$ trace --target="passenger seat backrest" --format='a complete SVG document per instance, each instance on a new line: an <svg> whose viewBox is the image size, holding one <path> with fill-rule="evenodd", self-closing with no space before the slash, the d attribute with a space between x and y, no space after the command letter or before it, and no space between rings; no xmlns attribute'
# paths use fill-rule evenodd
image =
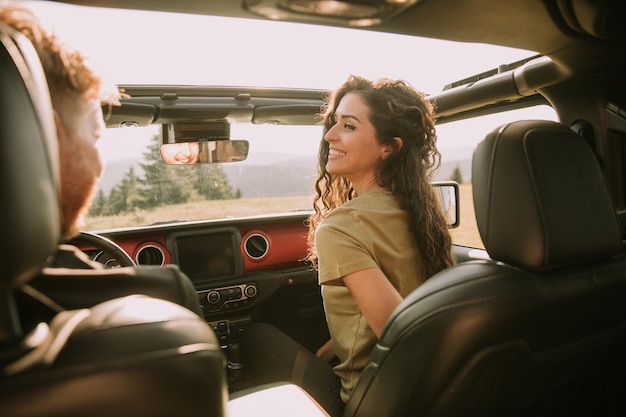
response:
<svg viewBox="0 0 626 417"><path fill-rule="evenodd" d="M449 268L432 277L407 297L394 312L386 326L346 407L344 417L461 416L531 416L626 415L622 395L626 387L626 262L621 255L622 246L616 214L599 166L587 144L567 127L547 121L521 121L502 126L491 132L474 152L472 180L478 226L491 260L468 261Z"/></svg>
<svg viewBox="0 0 626 417"><path fill-rule="evenodd" d="M137 295L112 299L89 308L62 311L49 322L40 322L33 331L23 336L20 326L20 315L13 297L14 290L37 275L57 249L60 239L60 223L58 197L58 155L50 102L44 75L33 47L20 33L0 24L0 237L3 241L0 259L0 416L64 416L168 417L176 415L211 417L223 417L226 412L225 358L210 326L195 313L173 302Z"/></svg>
<svg viewBox="0 0 626 417"><path fill-rule="evenodd" d="M50 255L54 253L60 239L58 168L57 145L52 111L45 78L35 50L26 38L11 28L0 23L0 202L0 235L3 240L0 261L0 345L13 343L22 336L18 320L12 307L11 289L27 281L40 270Z"/></svg>

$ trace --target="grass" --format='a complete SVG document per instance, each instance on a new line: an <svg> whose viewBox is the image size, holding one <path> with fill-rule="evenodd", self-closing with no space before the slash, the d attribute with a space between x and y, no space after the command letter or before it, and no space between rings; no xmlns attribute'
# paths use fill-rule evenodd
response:
<svg viewBox="0 0 626 417"><path fill-rule="evenodd" d="M137 210L131 213L115 216L89 217L86 222L86 230L99 230L147 225L166 220L196 220L214 218L250 216L310 209L312 200L311 196L294 197L253 198L230 200L199 201L163 207L152 210ZM453 242L464 245L483 248L476 224L473 207L471 184L464 184L460 187L460 227L451 230Z"/></svg>
<svg viewBox="0 0 626 417"><path fill-rule="evenodd" d="M475 216L472 193L472 188L471 184L468 183L459 185L460 201L460 223L459 227L455 229L451 229L451 233L453 242L462 245L480 248L484 248L478 229Z"/></svg>
<svg viewBox="0 0 626 417"><path fill-rule="evenodd" d="M269 198L265 197L227 200L221 200L199 201L161 207L151 210L137 210L131 213L114 216L101 216L88 218L85 225L87 230L99 230L112 228L127 227L146 225L158 222L181 220L185 221L229 217L240 217L292 211L300 209L308 210L311 206L312 197L308 196L298 197L277 197Z"/></svg>

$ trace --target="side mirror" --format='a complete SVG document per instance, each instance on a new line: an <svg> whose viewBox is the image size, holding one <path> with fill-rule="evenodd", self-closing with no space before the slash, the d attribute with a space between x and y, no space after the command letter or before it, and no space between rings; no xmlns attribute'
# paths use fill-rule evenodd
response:
<svg viewBox="0 0 626 417"><path fill-rule="evenodd" d="M436 181L431 183L435 189L436 196L438 197L447 222L448 228L455 228L459 226L460 222L460 213L459 208L460 200L458 183L454 181Z"/></svg>
<svg viewBox="0 0 626 417"><path fill-rule="evenodd" d="M248 157L249 143L247 140L219 140L215 141L183 142L162 144L160 147L160 153L163 161L167 164L175 164L190 165L202 163L219 163L243 161Z"/></svg>

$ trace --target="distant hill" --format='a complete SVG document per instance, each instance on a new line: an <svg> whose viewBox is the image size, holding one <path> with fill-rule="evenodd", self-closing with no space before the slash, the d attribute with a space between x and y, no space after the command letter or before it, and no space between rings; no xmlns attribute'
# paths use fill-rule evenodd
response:
<svg viewBox="0 0 626 417"><path fill-rule="evenodd" d="M456 167L458 165L462 175L463 181L465 184L471 180L471 160L466 159L464 160L446 160L435 174L433 179L438 181L445 180L449 179L453 171Z"/></svg>
<svg viewBox="0 0 626 417"><path fill-rule="evenodd" d="M434 180L445 180L449 179L454 169L458 165L462 175L463 181L466 183L471 181L471 156L473 151L473 147L459 147L455 148L447 149L441 151L443 161L441 166L434 176Z"/></svg>
<svg viewBox="0 0 626 417"><path fill-rule="evenodd" d="M263 157L265 162L252 165L230 164L224 164L222 168L229 179L233 189L240 189L243 197L283 196L288 195L311 195L313 188L313 184L316 177L316 158L308 157L301 157L289 159L283 159L283 155L279 156L280 161L268 154Z"/></svg>
<svg viewBox="0 0 626 417"><path fill-rule="evenodd" d="M104 172L99 181L99 189L102 189L107 195L113 187L119 184L125 175L131 167L135 166L135 173L138 175L143 175L143 171L140 166L139 162L131 158L126 159L121 159L111 162L107 162Z"/></svg>
<svg viewBox="0 0 626 417"><path fill-rule="evenodd" d="M244 163L230 163L222 164L222 168L227 176L233 188L241 190L242 196L246 198L268 196L295 195L308 195L312 193L313 185L316 175L316 166L317 156L299 156L287 155L279 153L264 153L260 152L252 156ZM471 178L471 160L466 158L472 151L467 148L455 148L445 152L444 157L445 161L435 175L434 180L447 180L457 165L461 171L464 182L468 182ZM131 166L135 166L135 173L141 177L142 171L138 162L131 159L121 159L112 163L108 163L103 176L100 180L99 186L107 195L113 187L120 183L122 179Z"/></svg>

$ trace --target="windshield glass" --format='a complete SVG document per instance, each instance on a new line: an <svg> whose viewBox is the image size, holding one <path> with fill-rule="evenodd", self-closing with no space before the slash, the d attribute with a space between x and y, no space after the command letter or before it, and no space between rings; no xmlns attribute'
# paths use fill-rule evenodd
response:
<svg viewBox="0 0 626 417"><path fill-rule="evenodd" d="M247 139L250 143L248 157L243 161L221 164L167 165L162 161L158 150L160 126L112 129L98 145L101 153L109 157L88 221L88 228L92 230L115 227L134 226L172 221L195 220L212 218L248 216L311 209L313 185L316 171L317 149L322 133L322 126L287 126L234 123L231 127L231 139ZM116 159L111 157L122 150Z"/></svg>
<svg viewBox="0 0 626 417"><path fill-rule="evenodd" d="M179 14L79 7L51 2L34 1L25 3L38 14L46 26L72 47L84 53L93 67L109 82L116 84L209 85L335 89L352 73L373 79L384 77L403 79L428 95L440 91L445 85L508 63L534 56L535 52L481 44L461 43L357 30L275 22ZM318 148L322 135L322 126L288 126L233 123L230 138L249 140L249 157L243 162L187 166L165 165L160 159L158 148L162 126L108 129L98 144L106 167L86 225L87 230L97 231L170 222L291 212L311 209ZM470 190L472 150L488 131L504 121L522 118L556 119L551 107L540 106L518 111L438 126L437 133L443 164L435 176L436 180L456 179L462 187L461 226L471 228L471 237L455 237L456 242L478 247L482 245L475 229ZM459 236L466 232L455 230Z"/></svg>

